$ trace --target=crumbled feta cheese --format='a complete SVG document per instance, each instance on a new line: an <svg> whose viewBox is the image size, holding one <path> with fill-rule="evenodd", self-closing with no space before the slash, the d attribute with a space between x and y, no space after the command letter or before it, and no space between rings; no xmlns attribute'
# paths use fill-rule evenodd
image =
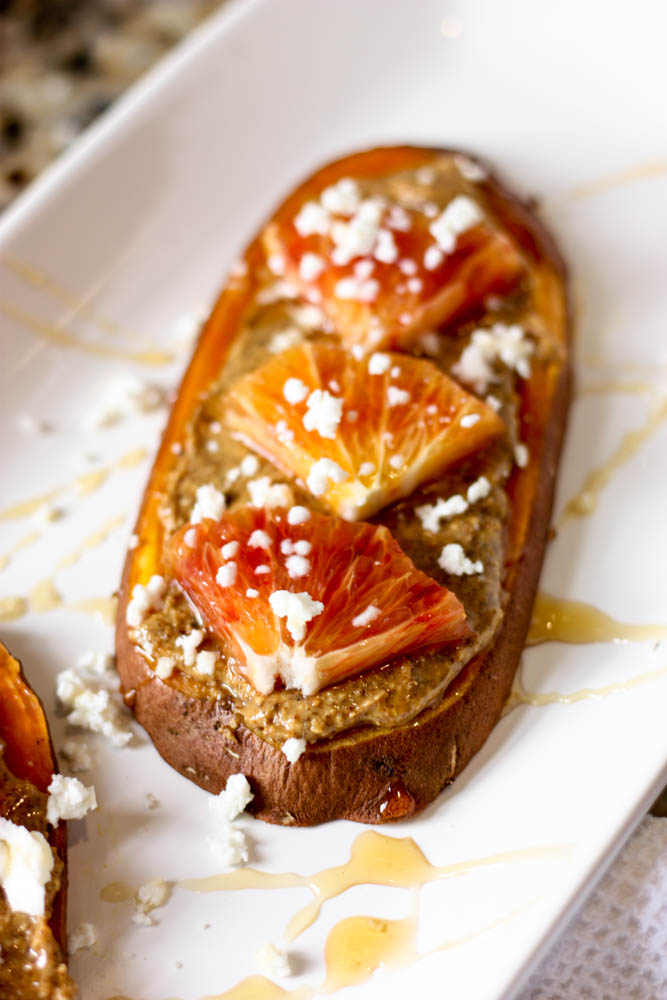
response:
<svg viewBox="0 0 667 1000"><path fill-rule="evenodd" d="M86 787L77 778L54 774L48 788L49 796L47 802L47 822L55 827L60 820L82 819L87 812L96 808L97 804L94 786Z"/></svg>
<svg viewBox="0 0 667 1000"><path fill-rule="evenodd" d="M422 351L429 356L436 356L439 352L441 345L441 340L438 334L434 331L426 331L419 335L418 343Z"/></svg>
<svg viewBox="0 0 667 1000"><path fill-rule="evenodd" d="M409 402L411 398L411 395L409 391L401 389L398 387L391 385L387 388L387 402L389 407L393 407L399 405L403 405Z"/></svg>
<svg viewBox="0 0 667 1000"><path fill-rule="evenodd" d="M480 415L476 413L471 414L467 414L462 417L460 421L461 427L465 428L469 428L475 425L480 419Z"/></svg>
<svg viewBox="0 0 667 1000"><path fill-rule="evenodd" d="M163 657L159 657L156 663L155 672L158 677L163 680L172 675L175 665L174 657L164 656Z"/></svg>
<svg viewBox="0 0 667 1000"><path fill-rule="evenodd" d="M317 279L316 278L321 274L325 267L325 261L320 255L306 251L301 258L299 265L299 272L301 279L307 282Z"/></svg>
<svg viewBox="0 0 667 1000"><path fill-rule="evenodd" d="M77 670L93 677L107 680L111 678L115 678L115 658L113 654L92 650L88 650L79 657L76 664Z"/></svg>
<svg viewBox="0 0 667 1000"><path fill-rule="evenodd" d="M362 360L364 355L364 350L361 344L353 344L351 348L351 352L354 358L358 361Z"/></svg>
<svg viewBox="0 0 667 1000"><path fill-rule="evenodd" d="M418 269L416 262L413 259L405 258L400 260L398 265L401 272L406 275L411 276L416 274Z"/></svg>
<svg viewBox="0 0 667 1000"><path fill-rule="evenodd" d="M175 639L175 645L181 648L185 666L193 666L195 662L196 652L204 638L204 631L201 629L192 629L189 633L180 635Z"/></svg>
<svg viewBox="0 0 667 1000"><path fill-rule="evenodd" d="M267 266L272 273L278 276L283 276L285 273L286 263L284 255L277 253L272 253L267 258Z"/></svg>
<svg viewBox="0 0 667 1000"><path fill-rule="evenodd" d="M339 382L335 379L331 379L328 384L328 388L330 389L332 393L338 393L341 391Z"/></svg>
<svg viewBox="0 0 667 1000"><path fill-rule="evenodd" d="M133 551L139 546L140 540L138 533L131 533L128 543L128 550Z"/></svg>
<svg viewBox="0 0 667 1000"><path fill-rule="evenodd" d="M338 397L333 396L326 390L316 389L309 396L307 400L307 410L303 417L303 425L307 431L317 431L321 437L334 439L342 414L343 401Z"/></svg>
<svg viewBox="0 0 667 1000"><path fill-rule="evenodd" d="M352 276L339 279L334 287L334 295L341 300L354 300L368 303L374 301L379 291L379 282L372 278L361 280Z"/></svg>
<svg viewBox="0 0 667 1000"><path fill-rule="evenodd" d="M439 566L448 573L454 575L471 575L483 572L484 568L483 564L480 560L472 561L467 557L461 545L457 543L449 543L443 547L441 554L438 560Z"/></svg>
<svg viewBox="0 0 667 1000"><path fill-rule="evenodd" d="M56 682L56 694L63 707L70 711L66 718L69 724L103 734L116 747L124 747L131 739L131 733L121 720L118 708L112 700L110 692L104 689L94 690L90 687L72 670L66 670L58 674Z"/></svg>
<svg viewBox="0 0 667 1000"><path fill-rule="evenodd" d="M397 204L391 204L387 220L387 226L391 229L406 232L411 229L411 218L403 207Z"/></svg>
<svg viewBox="0 0 667 1000"><path fill-rule="evenodd" d="M389 459L389 463L390 467L396 470L400 469L404 466L405 462L404 456L402 454L396 453Z"/></svg>
<svg viewBox="0 0 667 1000"><path fill-rule="evenodd" d="M60 753L62 758L67 761L68 766L71 771L75 773L80 773L88 770L92 767L93 761L89 747L84 743L74 740L66 740L61 749Z"/></svg>
<svg viewBox="0 0 667 1000"><path fill-rule="evenodd" d="M376 467L374 463L367 461L363 462L359 468L359 475L364 476L370 476L376 471Z"/></svg>
<svg viewBox="0 0 667 1000"><path fill-rule="evenodd" d="M217 654L213 651L200 651L196 654L195 663L195 669L197 673L203 676L213 676L217 659Z"/></svg>
<svg viewBox="0 0 667 1000"><path fill-rule="evenodd" d="M139 887L136 894L136 910L132 917L132 922L139 925L150 926L155 923L149 915L152 911L165 905L170 895L170 884L160 876L148 881Z"/></svg>
<svg viewBox="0 0 667 1000"><path fill-rule="evenodd" d="M192 549L196 548L198 535L196 528L189 528L184 534L183 538L185 546Z"/></svg>
<svg viewBox="0 0 667 1000"><path fill-rule="evenodd" d="M283 386L283 395L286 401L292 405L296 405L306 399L309 394L309 388L301 379L294 377L290 377L285 382Z"/></svg>
<svg viewBox="0 0 667 1000"><path fill-rule="evenodd" d="M240 478L241 472L240 467L232 467L228 469L225 475L225 484L229 486L234 484Z"/></svg>
<svg viewBox="0 0 667 1000"><path fill-rule="evenodd" d="M190 519L192 524L197 524L206 518L210 518L215 521L219 521L225 509L226 503L224 495L214 486L209 483L198 487L195 494L196 500Z"/></svg>
<svg viewBox="0 0 667 1000"><path fill-rule="evenodd" d="M424 166L417 169L415 173L415 177L418 183L421 184L431 186L435 180L436 176L435 168Z"/></svg>
<svg viewBox="0 0 667 1000"><path fill-rule="evenodd" d="M301 208L294 220L294 225L300 236L306 236L314 234L326 235L329 231L331 224L331 217L328 210L316 202L311 201L305 203Z"/></svg>
<svg viewBox="0 0 667 1000"><path fill-rule="evenodd" d="M266 305L280 301L298 299L299 293L298 288L289 282L282 279L278 279L271 284L266 286L260 290L256 297L256 302L260 305Z"/></svg>
<svg viewBox="0 0 667 1000"><path fill-rule="evenodd" d="M488 394L485 398L485 403L492 409L496 412L500 411L502 407L502 403L497 397L492 394Z"/></svg>
<svg viewBox="0 0 667 1000"><path fill-rule="evenodd" d="M348 422L353 423L357 421L359 415L357 410L348 410L345 415L345 418Z"/></svg>
<svg viewBox="0 0 667 1000"><path fill-rule="evenodd" d="M108 427L118 423L130 415L151 412L164 405L166 400L166 394L161 388L147 383L137 375L128 374L117 377L111 381L100 405L90 416L87 422L89 427L96 428Z"/></svg>
<svg viewBox="0 0 667 1000"><path fill-rule="evenodd" d="M237 565L234 561L223 564L216 573L216 581L220 587L225 587L233 586L236 580L238 569Z"/></svg>
<svg viewBox="0 0 667 1000"><path fill-rule="evenodd" d="M259 968L271 978L288 978L291 974L290 964L286 953L274 945L269 943L264 945L257 953L257 960Z"/></svg>
<svg viewBox="0 0 667 1000"><path fill-rule="evenodd" d="M393 234L389 229L379 229L377 237L377 241L374 250L374 257L379 261L383 263L390 264L394 263L398 257L398 249L395 242Z"/></svg>
<svg viewBox="0 0 667 1000"><path fill-rule="evenodd" d="M293 554L288 557L285 564L288 574L291 579L296 579L307 575L311 568L311 562L305 557L298 554Z"/></svg>
<svg viewBox="0 0 667 1000"><path fill-rule="evenodd" d="M141 624L147 614L161 609L167 589L167 583L161 575L153 575L146 585L137 584L133 587L130 600L127 605L126 612L126 622L131 627L136 627Z"/></svg>
<svg viewBox="0 0 667 1000"><path fill-rule="evenodd" d="M272 354L279 354L300 343L303 338L302 332L297 326L286 328L275 333L272 337L268 345L268 351Z"/></svg>
<svg viewBox="0 0 667 1000"><path fill-rule="evenodd" d="M312 548L312 543L306 539L302 539L297 541L294 545L294 551L298 554L303 556L307 555L311 552Z"/></svg>
<svg viewBox="0 0 667 1000"><path fill-rule="evenodd" d="M365 257L371 253L378 238L380 221L384 208L384 202L380 199L365 199L360 204L354 216L347 222L335 222L331 228L331 235L335 245L332 255L333 262L339 266L348 264L356 257Z"/></svg>
<svg viewBox="0 0 667 1000"><path fill-rule="evenodd" d="M454 161L459 172L463 178L473 183L484 181L488 176L486 170L477 162L462 154L455 154Z"/></svg>
<svg viewBox="0 0 667 1000"><path fill-rule="evenodd" d="M523 378L528 378L531 372L530 357L533 351L533 343L526 336L522 327L517 324L508 325L501 323L495 323L489 328L475 330L457 362L452 367L452 374L473 388L477 393L485 393L490 382L497 381L493 369L493 364L499 361L515 371Z"/></svg>
<svg viewBox="0 0 667 1000"><path fill-rule="evenodd" d="M527 446L523 443L516 443L514 450L514 458L516 465L520 468L525 468L529 462L529 452Z"/></svg>
<svg viewBox="0 0 667 1000"><path fill-rule="evenodd" d="M221 546L221 552L223 559L228 560L233 558L238 554L240 546L238 540L233 540Z"/></svg>
<svg viewBox="0 0 667 1000"><path fill-rule="evenodd" d="M266 564L261 564L256 567L254 571L256 575L262 575L270 573L270 566Z"/></svg>
<svg viewBox="0 0 667 1000"><path fill-rule="evenodd" d="M389 355L375 351L371 356L368 363L368 372L372 375L379 375L383 374L389 370L392 364L392 361Z"/></svg>
<svg viewBox="0 0 667 1000"><path fill-rule="evenodd" d="M212 440L208 440L205 445L206 449L209 453L218 453L220 446L218 441Z"/></svg>
<svg viewBox="0 0 667 1000"><path fill-rule="evenodd" d="M441 521L465 512L469 506L466 500L458 493L445 500L439 497L434 504L429 504L417 507L415 512L421 521L423 530L428 532L437 533L440 529Z"/></svg>
<svg viewBox="0 0 667 1000"><path fill-rule="evenodd" d="M277 421L275 425L276 435L279 441L283 443L288 443L294 440L294 431L290 428L285 420L283 419Z"/></svg>
<svg viewBox="0 0 667 1000"><path fill-rule="evenodd" d="M269 602L274 613L279 618L285 618L287 629L294 641L299 642L305 637L307 624L324 610L323 602L313 600L307 592L294 593L284 590L277 590L269 596Z"/></svg>
<svg viewBox="0 0 667 1000"><path fill-rule="evenodd" d="M486 476L481 476L469 486L466 495L468 503L472 504L487 497L491 490L491 485Z"/></svg>
<svg viewBox="0 0 667 1000"><path fill-rule="evenodd" d="M355 263L353 270L356 277L360 279L366 279L372 274L375 268L375 261L367 258L363 258Z"/></svg>
<svg viewBox="0 0 667 1000"><path fill-rule="evenodd" d="M377 607L371 604L362 612L352 619L352 627L364 627L370 624L380 616L381 612Z"/></svg>
<svg viewBox="0 0 667 1000"><path fill-rule="evenodd" d="M256 529L250 535L247 543L250 548L259 548L268 549L271 544L271 539L268 533L261 529Z"/></svg>
<svg viewBox="0 0 667 1000"><path fill-rule="evenodd" d="M358 209L361 199L357 183L349 178L342 178L341 180L323 190L320 197L320 204L329 212L342 215L353 215Z"/></svg>
<svg viewBox="0 0 667 1000"><path fill-rule="evenodd" d="M399 365L396 365L391 368L390 373L391 378L398 378L400 375L402 370Z"/></svg>
<svg viewBox="0 0 667 1000"><path fill-rule="evenodd" d="M250 599L253 599L259 596L259 591L253 588L248 588L245 593L245 596Z"/></svg>
<svg viewBox="0 0 667 1000"><path fill-rule="evenodd" d="M480 209L476 202L464 195L457 195L449 203L444 210L429 226L429 230L436 240L438 247L445 253L451 253L455 246L459 235L479 223L483 217Z"/></svg>
<svg viewBox="0 0 667 1000"><path fill-rule="evenodd" d="M68 950L70 955L82 950L91 948L97 942L97 933L95 928L91 923L83 922L68 935Z"/></svg>
<svg viewBox="0 0 667 1000"><path fill-rule="evenodd" d="M227 781L225 788L208 803L211 809L219 819L232 822L243 812L254 797L247 778L241 773L231 774Z"/></svg>
<svg viewBox="0 0 667 1000"><path fill-rule="evenodd" d="M423 261L425 269L431 271L437 269L444 259L444 255L441 249L435 246L429 246L425 251Z"/></svg>
<svg viewBox="0 0 667 1000"><path fill-rule="evenodd" d="M170 452L175 455L180 455L183 451L183 447L182 443L178 442L173 442L170 446Z"/></svg>
<svg viewBox="0 0 667 1000"><path fill-rule="evenodd" d="M348 474L333 460L326 458L321 458L312 465L307 478L307 486L314 496L320 496L326 492L329 483L342 483L348 478Z"/></svg>
<svg viewBox="0 0 667 1000"><path fill-rule="evenodd" d="M306 747L306 740L292 737L288 739L282 744L281 749L283 753L290 763L295 763L305 751Z"/></svg>
<svg viewBox="0 0 667 1000"><path fill-rule="evenodd" d="M216 836L207 836L207 843L221 864L226 867L248 862L248 848L244 832L229 822L222 822L216 832Z"/></svg>
<svg viewBox="0 0 667 1000"><path fill-rule="evenodd" d="M293 526L307 522L310 518L310 512L306 507L297 505L291 508L288 513L287 519L289 524Z"/></svg>
<svg viewBox="0 0 667 1000"><path fill-rule="evenodd" d="M439 213L439 209L437 204L430 201L428 201L423 204L422 209L423 214L429 219L433 219L437 217Z"/></svg>
<svg viewBox="0 0 667 1000"><path fill-rule="evenodd" d="M12 911L25 913L34 916L43 916L45 908L45 887L49 880L54 861L50 845L42 833L29 831L24 827L14 823L4 817L0 817L0 885L4 891L9 906Z"/></svg>
<svg viewBox="0 0 667 1000"><path fill-rule="evenodd" d="M417 277L410 277L407 282L407 288L411 293L416 294L421 292L423 288L423 282L421 278Z"/></svg>
<svg viewBox="0 0 667 1000"><path fill-rule="evenodd" d="M271 482L270 477L264 476L248 482L247 486L251 505L258 508L262 507L271 508L279 506L286 507L292 506L293 498L291 489L287 484Z"/></svg>
<svg viewBox="0 0 667 1000"><path fill-rule="evenodd" d="M240 464L240 472L245 477L249 477L255 475L259 469L260 464L258 458L254 455L249 454L243 458Z"/></svg>

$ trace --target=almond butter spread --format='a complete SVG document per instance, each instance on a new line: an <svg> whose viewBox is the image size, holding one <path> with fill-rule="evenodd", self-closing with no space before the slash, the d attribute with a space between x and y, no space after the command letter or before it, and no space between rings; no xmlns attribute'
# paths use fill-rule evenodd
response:
<svg viewBox="0 0 667 1000"><path fill-rule="evenodd" d="M203 624L178 585L172 582L161 610L148 613L132 635L150 664L165 656L176 660L176 670L164 681L189 696L222 700L240 723L276 746L292 736L312 742L362 726L389 728L404 724L438 701L459 672L479 652L489 647L501 622L505 600L503 586L508 499L505 487L516 459L517 421L516 371L497 362L492 389L495 404L507 426L506 435L451 469L445 476L416 490L408 498L384 508L372 521L386 526L417 568L454 592L462 603L474 635L460 644L395 658L357 676L305 697L299 690L278 689L262 696L235 670L215 636L208 632L199 648L219 654L214 676L202 677L185 664L177 639ZM224 399L232 384L273 356L277 334L303 339L332 338L330 328L317 309L291 297L289 288L268 272L231 351L222 374L207 391L191 424L186 428L160 512L168 535L189 521L198 486L211 483L224 492L228 511L249 502L248 479L263 475L283 484L289 481L269 462L260 458L251 477L237 474L247 449L224 428ZM551 347L531 315L529 289L520 285L509 297L487 304L486 315L414 351L425 355L443 372L449 374L479 326L521 324L533 341L532 370L545 363ZM411 170L380 181L360 181L364 196L383 195L410 209L428 200L441 210L457 194L469 195L491 215L482 186L469 182L450 157L442 156L426 187ZM465 492L482 475L488 479L491 490L461 513L441 520L434 531L426 531L416 509ZM485 568L480 574L464 575L446 572L437 562L444 545L457 542L472 561L480 560ZM291 480L295 503L326 512L313 496Z"/></svg>
<svg viewBox="0 0 667 1000"><path fill-rule="evenodd" d="M8 906L4 892L0 887L0 996L9 1000L74 1000L77 994L75 985L68 974L61 951L49 925L55 896L60 888L63 869L62 862L54 848L54 865L51 877L46 887L45 917L37 917L13 911ZM27 781L17 779L6 767L3 754L4 749L0 742L0 815L14 823L47 836L48 831L46 816L47 795Z"/></svg>

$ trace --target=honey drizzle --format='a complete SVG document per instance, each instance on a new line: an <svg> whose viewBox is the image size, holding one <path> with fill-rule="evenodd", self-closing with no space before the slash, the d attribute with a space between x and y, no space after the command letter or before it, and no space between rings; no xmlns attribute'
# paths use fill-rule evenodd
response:
<svg viewBox="0 0 667 1000"><path fill-rule="evenodd" d="M103 544L112 533L125 522L125 515L113 515L101 528L87 536L78 548L74 550L69 554L61 559L57 566L58 570L59 569L71 566L78 562L86 552L91 550Z"/></svg>
<svg viewBox="0 0 667 1000"><path fill-rule="evenodd" d="M667 160L651 161L618 171L593 181L574 187L570 192L570 197L577 200L599 194L618 186L661 176L667 174Z"/></svg>
<svg viewBox="0 0 667 1000"><path fill-rule="evenodd" d="M32 545L40 539L42 533L34 531L27 534L5 553L0 556L0 573L9 565L14 555L23 549Z"/></svg>
<svg viewBox="0 0 667 1000"><path fill-rule="evenodd" d="M0 522L23 518L35 513L42 506L55 498L73 490L82 496L88 495L102 486L113 472L121 469L134 467L140 464L147 456L146 448L137 448L126 453L115 462L79 476L69 483L51 490L41 495L9 506L0 511Z"/></svg>
<svg viewBox="0 0 667 1000"><path fill-rule="evenodd" d="M528 691L524 688L520 673L515 679L511 693L502 715L508 714L514 707L520 704L542 707L553 704L560 704L569 705L585 700L607 697L654 681L667 676L667 666L637 675L625 681L615 682L596 688L583 688L569 693L553 692L540 693Z"/></svg>
<svg viewBox="0 0 667 1000"><path fill-rule="evenodd" d="M293 873L266 873L253 869L242 869L206 878L182 880L178 885L191 891L206 892L252 888L272 889L276 888L309 887L315 899L291 918L285 932L285 940L292 941L314 923L326 901L355 886L369 884L403 888L418 888L429 882L459 876L500 864L537 860L557 855L567 849L561 847L531 848L507 852L479 859L438 867L430 863L412 838L395 838L369 830L360 834L353 843L349 860L342 865L330 868L311 876L304 876Z"/></svg>
<svg viewBox="0 0 667 1000"><path fill-rule="evenodd" d="M528 647L544 642L555 641L573 644L582 644L620 640L637 641L661 640L667 638L667 625L650 624L646 625L627 624L617 621L594 606L587 603L555 597L539 591L535 601L527 642Z"/></svg>
<svg viewBox="0 0 667 1000"><path fill-rule="evenodd" d="M18 596L0 597L0 622L8 622L22 617L28 612L28 602L24 597Z"/></svg>
<svg viewBox="0 0 667 1000"><path fill-rule="evenodd" d="M659 429L667 417L667 396L649 415L644 424L626 433L608 461L588 473L580 490L566 504L560 519L561 526L569 517L581 517L593 514L597 508L599 494L608 485L614 474L632 458L646 441Z"/></svg>
<svg viewBox="0 0 667 1000"><path fill-rule="evenodd" d="M315 995L313 990L307 987L294 990L286 990L264 976L255 975L248 977L222 993L204 996L201 1000L284 1000L287 996L296 1000L309 1000Z"/></svg>
<svg viewBox="0 0 667 1000"><path fill-rule="evenodd" d="M61 326L41 320L20 309L11 303L5 301L0 303L0 311L18 325L36 334L46 341L60 347L76 349L84 353L107 359L130 361L152 366L170 364L174 359L174 355L158 350L131 351L116 347L92 342L82 339Z"/></svg>

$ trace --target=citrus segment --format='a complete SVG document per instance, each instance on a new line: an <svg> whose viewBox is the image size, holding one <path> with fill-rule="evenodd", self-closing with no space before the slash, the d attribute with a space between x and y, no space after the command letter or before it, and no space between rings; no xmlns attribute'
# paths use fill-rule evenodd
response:
<svg viewBox="0 0 667 1000"><path fill-rule="evenodd" d="M307 695L407 652L461 640L470 633L463 607L452 593L416 568L385 527L363 523L351 524L341 519L310 512L307 519L291 525L288 510L243 507L226 514L217 522L210 520L182 528L169 542L168 559L175 576L205 620L223 643L233 665L263 694L272 691L279 677L286 687L301 689ZM232 559L225 559L222 548L238 542L223 551L235 553Z"/></svg>
<svg viewBox="0 0 667 1000"><path fill-rule="evenodd" d="M420 483L438 477L448 466L478 450L505 429L502 420L493 410L436 368L432 362L400 354L376 352L369 357L358 359L332 343L317 341L300 345L271 360L241 380L232 388L227 401L226 420L237 436L287 474L301 479L313 494L348 521L368 518L387 504L410 494Z"/></svg>
<svg viewBox="0 0 667 1000"><path fill-rule="evenodd" d="M445 324L477 307L488 294L504 294L514 286L524 270L521 256L514 242L491 221L475 200L461 194L455 197L440 211L432 203L428 212L404 207L380 197L363 198L356 183L348 177L321 192L319 199L305 202L293 217L269 225L263 234L267 259L298 288L304 297L322 307L346 345L408 347L419 333Z"/></svg>

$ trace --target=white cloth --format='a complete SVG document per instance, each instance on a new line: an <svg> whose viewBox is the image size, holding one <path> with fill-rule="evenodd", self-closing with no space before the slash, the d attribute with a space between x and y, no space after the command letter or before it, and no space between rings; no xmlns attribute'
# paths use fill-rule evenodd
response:
<svg viewBox="0 0 667 1000"><path fill-rule="evenodd" d="M647 816L598 886L580 914L566 930L533 975L516 1000L667 1000L667 818Z"/></svg>

